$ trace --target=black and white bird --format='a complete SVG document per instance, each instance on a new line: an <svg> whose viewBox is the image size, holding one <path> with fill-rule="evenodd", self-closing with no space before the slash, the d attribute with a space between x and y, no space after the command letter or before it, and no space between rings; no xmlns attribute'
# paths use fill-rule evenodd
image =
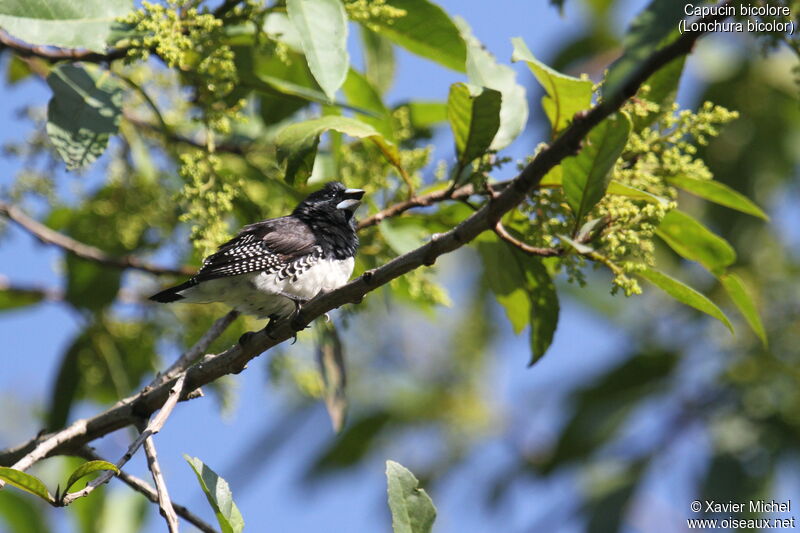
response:
<svg viewBox="0 0 800 533"><path fill-rule="evenodd" d="M264 318L277 319L292 315L302 303L320 294L340 287L348 281L354 268L354 258L359 244L353 215L365 191L358 189L347 189L340 182L329 182L321 189L312 193L299 204L290 215L258 222L244 227L237 236L219 247L217 252L205 259L199 272L188 281L160 292L149 298L154 301L164 303L174 302L199 303L222 302L242 313Z"/></svg>

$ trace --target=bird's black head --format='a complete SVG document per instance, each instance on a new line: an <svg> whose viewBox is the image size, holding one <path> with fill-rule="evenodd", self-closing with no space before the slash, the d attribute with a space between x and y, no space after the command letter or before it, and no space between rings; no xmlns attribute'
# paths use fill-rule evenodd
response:
<svg viewBox="0 0 800 533"><path fill-rule="evenodd" d="M360 201L364 194L362 189L348 189L340 182L331 181L327 183L320 189L307 196L295 209L293 214L302 218L319 216L323 216L327 219L337 220L343 223L349 223L356 208L360 205Z"/></svg>
<svg viewBox="0 0 800 533"><path fill-rule="evenodd" d="M337 256L352 257L358 245L358 240L355 233L355 222L353 214L364 194L362 189L347 189L342 183L333 181L327 183L320 189L307 196L294 210L292 214L307 224L312 230L323 247Z"/></svg>

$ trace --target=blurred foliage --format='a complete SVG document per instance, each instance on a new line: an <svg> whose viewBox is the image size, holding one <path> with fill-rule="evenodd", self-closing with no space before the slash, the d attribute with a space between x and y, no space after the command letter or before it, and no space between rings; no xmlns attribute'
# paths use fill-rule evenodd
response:
<svg viewBox="0 0 800 533"><path fill-rule="evenodd" d="M296 348L283 347L268 361L272 391L296 406L323 399L338 430L309 459L304 478L307 484L406 449L421 450L412 469L431 492L495 443L510 450L502 461L483 464L486 482L474 489L502 520L517 492L567 477L578 496L567 501L542 500L540 512L572 515L586 531L627 531L658 488L659 464L698 439L708 443L682 464L696 498L743 501L773 494L775 474L796 459L800 432L800 296L797 218L800 121L795 73L797 42L772 34L748 40L743 37L706 38L692 60L700 94L675 103L685 61L676 59L652 76L639 94L592 132L578 154L552 170L522 206L501 221L512 239L549 250L548 257L532 257L490 233L438 268L416 270L374 292L363 305L344 307L335 324L319 324L315 351L303 337ZM132 255L198 266L203 256L244 224L287 213L309 191L332 178L366 190L367 215L416 195L470 182L483 195L404 214L363 230L355 274L379 266L459 223L483 202L510 159L499 152L528 126L542 126L552 139L580 112L609 92L644 57L674 37L674 4L653 0L623 37L615 33L615 0L550 1L561 10L577 9L585 20L584 30L555 44L547 62L515 38L513 60L525 62L539 86L527 90L504 59L491 57L467 26L428 0L302 0L314 9L299 13L300 1L214 3L168 1L124 6L107 40L127 55L103 67L64 62L52 65L3 50L7 84L51 84L53 102L32 102L18 120L31 125L30 136L4 147L20 168L14 182L0 188L0 196L34 213L49 227L116 256ZM166 281L65 255L59 267L64 286L50 292L0 283L0 309L10 314L58 298L78 317L80 329L60 356L41 426L53 430L70 423L83 402L101 409L139 389L165 362L158 356L190 347L224 311L220 306L150 307L142 299ZM510 336L528 330L529 357L513 359L514 368L541 360L552 344L568 349L556 326L577 304L621 328L625 344L593 374L562 364L555 389L528 389L508 403L496 386ZM444 101L386 101L395 73L396 46L464 75ZM138 531L147 515L141 495L100 490L70 507L76 531ZM14 531L52 531L39 502L10 490L0 493L0 519ZM198 460L190 460L213 507L233 531L242 526L229 492L212 494L208 483L225 482ZM408 496L429 502L412 474L393 462L389 499L394 519ZM651 291L626 301L606 294L611 289L637 295L645 278L681 302L734 326L736 337L724 337L716 323ZM0 11L0 27L35 44L60 45L49 31L15 33L21 13ZM543 437L528 439L546 400L558 406L561 416ZM261 323L242 317L209 348L218 352ZM455 157L433 162L431 137L450 126ZM357 24L365 71L353 68L344 42ZM221 380L211 387L223 409L235 409L233 380ZM271 446L303 446L280 420ZM422 532L434 521L428 508L417 522ZM668 502L684 518L690 500ZM618 56L604 85L595 85L607 67ZM80 464L66 459L62 480ZM89 11L68 23L89 25ZM319 29L324 16L337 23Z"/></svg>

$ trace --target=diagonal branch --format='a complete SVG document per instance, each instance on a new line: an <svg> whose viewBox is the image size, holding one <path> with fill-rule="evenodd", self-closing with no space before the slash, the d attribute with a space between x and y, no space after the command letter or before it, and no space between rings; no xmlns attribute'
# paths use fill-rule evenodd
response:
<svg viewBox="0 0 800 533"><path fill-rule="evenodd" d="M143 480L135 476L124 471L119 471L121 472L116 476L134 490L142 494L149 500L154 503L158 503L158 495L156 489ZM204 533L219 533L216 529L204 521L184 506L173 502L173 507L177 515L183 518ZM100 460L104 460L91 449L87 447L77 452L77 455L89 461Z"/></svg>
<svg viewBox="0 0 800 533"><path fill-rule="evenodd" d="M295 320L285 320L275 325L268 334L263 330L250 335L242 342L217 355L210 356L187 370L185 391L191 391L224 375L241 372L249 361L270 348L295 336L297 330L327 312L348 303L359 303L366 294L417 268L434 264L438 257L462 247L483 232L494 228L503 215L522 203L547 173L564 159L578 152L582 141L594 127L621 107L652 74L674 59L689 53L702 32L692 33L686 32L672 43L655 52L634 69L619 89L588 111L577 114L572 122L552 144L542 149L520 174L481 208L450 231L432 236L430 242L375 269L365 272L362 276L331 292L317 297L306 304ZM151 413L164 404L174 383L172 380L144 390L120 402L106 411L84 421L78 430L72 426L45 438L59 442L42 453L38 439L33 439L11 450L0 452L0 465L15 461L27 455L41 458L78 448L93 440L134 422L137 417ZM726 18L722 16L709 16L703 22L711 22ZM33 463L26 459L26 467Z"/></svg>
<svg viewBox="0 0 800 533"><path fill-rule="evenodd" d="M149 435L144 442L144 448L147 459L148 467L150 469L157 491L157 496L160 513L165 519L167 523L169 533L178 533L179 529L176 511L169 496L165 481L158 461L156 449L153 440L152 435Z"/></svg>
<svg viewBox="0 0 800 533"><path fill-rule="evenodd" d="M523 242L512 235L508 231L501 222L497 222L493 230L499 238L517 248L527 254L536 256L547 257L563 255L564 250L559 248L549 248L535 247Z"/></svg>
<svg viewBox="0 0 800 533"><path fill-rule="evenodd" d="M29 216L16 206L0 201L0 215L4 216L34 236L43 243L54 245L80 258L117 268L141 270L156 275L190 275L194 273L193 269L186 267L175 268L161 267L147 263L136 257L130 255L119 257L110 255L96 247L88 245L56 231L48 227Z"/></svg>
<svg viewBox="0 0 800 533"><path fill-rule="evenodd" d="M92 63L103 63L123 58L127 55L127 50L123 48L112 50L106 53L99 53L85 50L62 48L47 46L31 45L15 39L5 31L0 30L0 48L6 47L12 50L18 55L22 57L38 57L53 62L64 60L82 61Z"/></svg>

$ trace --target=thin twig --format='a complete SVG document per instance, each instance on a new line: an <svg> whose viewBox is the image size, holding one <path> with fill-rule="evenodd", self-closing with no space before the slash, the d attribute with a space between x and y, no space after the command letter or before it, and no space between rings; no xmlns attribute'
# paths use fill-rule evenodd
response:
<svg viewBox="0 0 800 533"><path fill-rule="evenodd" d="M0 201L0 215L4 216L44 243L54 245L80 258L121 269L134 269L147 272L156 275L171 275L180 276L193 274L194 270L188 267L172 268L158 266L147 263L136 257L130 255L118 257L110 255L96 247L81 242L48 227L29 216L16 206Z"/></svg>
<svg viewBox="0 0 800 533"><path fill-rule="evenodd" d="M143 495L149 500L154 503L158 503L158 494L155 488L145 481L138 477L121 470L116 477L133 489ZM181 517L204 533L220 533L216 529L204 521L199 517L193 513L185 506L172 502L173 507L177 515ZM100 460L105 460L88 447L85 447L75 454L89 461Z"/></svg>
<svg viewBox="0 0 800 533"><path fill-rule="evenodd" d="M4 31L0 30L0 44L12 50L18 55L22 57L38 57L52 62L64 60L71 60L88 62L93 63L103 63L123 58L127 55L127 49L121 48L112 50L106 53L99 53L86 50L73 49L34 45L27 44L17 40Z"/></svg>
<svg viewBox="0 0 800 533"><path fill-rule="evenodd" d="M158 502L160 513L165 519L170 533L178 533L179 529L177 516L169 495L165 481L158 460L157 454L152 435L145 438L144 449L147 459L149 469L151 473L157 490Z"/></svg>
<svg viewBox="0 0 800 533"><path fill-rule="evenodd" d="M431 241L373 270L337 289L317 297L306 303L294 319L280 321L267 332L263 330L250 335L243 344L237 344L220 354L211 356L187 369L185 390L193 390L224 375L241 372L249 361L274 346L296 336L298 330L323 314L345 304L360 302L366 294L415 269L434 264L438 257L464 246L485 231L493 229L502 216L522 203L548 172L566 158L578 152L582 141L595 126L614 113L632 96L651 75L673 60L690 52L695 42L705 32L686 32L670 44L656 51L635 68L621 86L588 111L577 114L571 123L552 144L541 149L531 162L497 195L451 230L431 236ZM29 465L48 455L66 452L120 428L133 423L144 414L152 413L167 401L173 382L169 381L152 388L146 388L82 423L82 428L70 427L46 437L43 441L35 438L12 449L0 452L0 466L20 457ZM726 17L716 15L703 18L703 22L712 22ZM49 443L44 452L40 449L43 442Z"/></svg>
<svg viewBox="0 0 800 533"><path fill-rule="evenodd" d="M186 374L181 374L169 390L169 396L156 416L152 418L145 428L129 447L125 454L117 461L116 465L118 469L122 468L149 437L159 432L174 408L183 391L184 384L186 379ZM108 470L87 484L85 488L79 491L66 494L57 504L61 506L66 506L78 499L86 496L114 476L114 472ZM23 460L16 464L11 468L25 470Z"/></svg>
<svg viewBox="0 0 800 533"><path fill-rule="evenodd" d="M511 235L501 222L498 222L493 229L499 238L527 254L532 255L546 257L558 256L563 255L564 249L540 247L535 247L523 242Z"/></svg>

